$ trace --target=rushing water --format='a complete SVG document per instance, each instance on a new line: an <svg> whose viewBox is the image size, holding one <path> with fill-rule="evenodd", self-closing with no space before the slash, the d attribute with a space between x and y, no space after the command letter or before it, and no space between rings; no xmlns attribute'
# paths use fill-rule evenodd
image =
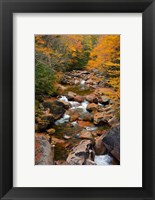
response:
<svg viewBox="0 0 155 200"><path fill-rule="evenodd" d="M70 116L66 114L64 114L62 118L56 121L55 124L57 125L69 122Z"/></svg>
<svg viewBox="0 0 155 200"><path fill-rule="evenodd" d="M81 80L80 84L83 85L85 84L85 80Z"/></svg>
<svg viewBox="0 0 155 200"><path fill-rule="evenodd" d="M82 111L82 113L87 113L88 111L86 110L87 106L89 103L89 102L85 100L81 103L80 103L76 101L68 101L67 97L66 96L62 96L58 99L66 102L69 102L71 104L71 108L69 109L81 109ZM95 155L95 160L94 160L97 165L111 165L112 163L113 158L111 157L107 154L105 155ZM57 126L63 126L63 124L69 122L70 116L65 113L62 118L56 121L55 124ZM94 131L98 129L98 127L94 126L89 126L84 128L89 131ZM70 129L75 129L78 125L76 121L72 122L71 123L73 127ZM81 82L81 85L84 85L85 83L85 82L83 79ZM77 139L79 134L78 133L74 135L77 136ZM99 106L103 106L102 104L98 103Z"/></svg>
<svg viewBox="0 0 155 200"><path fill-rule="evenodd" d="M112 157L111 157L107 154L105 155L95 155L95 160L94 160L97 165L108 165L112 164L112 159L113 161Z"/></svg>

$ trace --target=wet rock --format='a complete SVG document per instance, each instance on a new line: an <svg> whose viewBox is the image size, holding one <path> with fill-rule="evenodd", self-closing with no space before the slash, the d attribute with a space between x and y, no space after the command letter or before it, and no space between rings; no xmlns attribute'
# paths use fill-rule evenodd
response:
<svg viewBox="0 0 155 200"><path fill-rule="evenodd" d="M89 74L91 72L84 70L86 71L80 71L80 74Z"/></svg>
<svg viewBox="0 0 155 200"><path fill-rule="evenodd" d="M59 139L55 137L52 137L52 142L55 144L64 144L66 142L63 140Z"/></svg>
<svg viewBox="0 0 155 200"><path fill-rule="evenodd" d="M45 121L49 123L47 124L51 124L50 125L54 124L54 116L53 115L49 113L50 114L42 115L41 117L41 121ZM40 121L39 120L39 122L40 122Z"/></svg>
<svg viewBox="0 0 155 200"><path fill-rule="evenodd" d="M44 108L49 108L51 113L53 116L55 121L61 118L65 112L65 109L63 107L63 103L59 101L55 100L57 101L51 102L44 102L43 104Z"/></svg>
<svg viewBox="0 0 155 200"><path fill-rule="evenodd" d="M73 101L74 99L77 95L76 93L69 91L67 96L69 101Z"/></svg>
<svg viewBox="0 0 155 200"><path fill-rule="evenodd" d="M40 120L41 122L41 118L39 117L35 117L35 121L37 124Z"/></svg>
<svg viewBox="0 0 155 200"><path fill-rule="evenodd" d="M108 105L110 103L110 99L109 99L104 96L100 96L99 100L99 104L100 103L104 105Z"/></svg>
<svg viewBox="0 0 155 200"><path fill-rule="evenodd" d="M68 165L68 163L64 160L57 160L56 162L55 160L55 165Z"/></svg>
<svg viewBox="0 0 155 200"><path fill-rule="evenodd" d="M49 124L49 121L39 121L37 125L37 131L41 132L46 130Z"/></svg>
<svg viewBox="0 0 155 200"><path fill-rule="evenodd" d="M65 109L69 109L71 106L72 105L68 102L61 100L56 101L59 102L60 102L62 107ZM60 105L60 104L59 103L59 105Z"/></svg>
<svg viewBox="0 0 155 200"><path fill-rule="evenodd" d="M67 113L70 117L70 122L76 121L79 117L79 114L77 110L71 110Z"/></svg>
<svg viewBox="0 0 155 200"><path fill-rule="evenodd" d="M86 82L86 83L91 85L95 83L94 82L92 79L88 79Z"/></svg>
<svg viewBox="0 0 155 200"><path fill-rule="evenodd" d="M80 115L80 119L83 121L91 121L89 122L93 121L93 115L89 113L83 113Z"/></svg>
<svg viewBox="0 0 155 200"><path fill-rule="evenodd" d="M80 127L83 127L92 126L92 123L88 121L82 121L78 120L78 122L77 122Z"/></svg>
<svg viewBox="0 0 155 200"><path fill-rule="evenodd" d="M55 129L51 128L47 130L47 132L50 136L51 135L55 133Z"/></svg>
<svg viewBox="0 0 155 200"><path fill-rule="evenodd" d="M113 128L107 132L105 137L104 137L102 141L103 141L104 144L110 153L119 161L120 161L120 126L117 126Z"/></svg>
<svg viewBox="0 0 155 200"><path fill-rule="evenodd" d="M91 132L83 130L80 134L79 137L81 139L88 139L93 140L93 136L92 136Z"/></svg>
<svg viewBox="0 0 155 200"><path fill-rule="evenodd" d="M69 165L86 165L86 160L89 159L93 161L94 159L94 152L92 144L93 143L89 140L82 140L79 144L78 146L74 147L72 151L67 158L67 163L68 161Z"/></svg>
<svg viewBox="0 0 155 200"><path fill-rule="evenodd" d="M99 126L103 125L108 124L108 122L106 118L105 119L105 114L102 112L95 112L94 115L94 124Z"/></svg>
<svg viewBox="0 0 155 200"><path fill-rule="evenodd" d="M43 137L39 136L40 137L35 137L35 165L53 165L54 163L53 159L54 157L54 151L50 143Z"/></svg>
<svg viewBox="0 0 155 200"><path fill-rule="evenodd" d="M64 92L67 88L67 87L60 84L57 85L57 91L58 89L59 93L64 93Z"/></svg>
<svg viewBox="0 0 155 200"><path fill-rule="evenodd" d="M35 132L38 132L39 131L38 124L35 124Z"/></svg>
<svg viewBox="0 0 155 200"><path fill-rule="evenodd" d="M76 79L74 82L75 85L79 85L80 83L80 81Z"/></svg>
<svg viewBox="0 0 155 200"><path fill-rule="evenodd" d="M97 165L95 162L89 159L86 159L85 164L86 165Z"/></svg>
<svg viewBox="0 0 155 200"><path fill-rule="evenodd" d="M90 112L97 110L98 110L98 105L94 103L89 103L91 104L88 104L86 109Z"/></svg>
<svg viewBox="0 0 155 200"><path fill-rule="evenodd" d="M108 120L108 123L111 124L109 125L113 127L119 124L119 120L114 116Z"/></svg>
<svg viewBox="0 0 155 200"><path fill-rule="evenodd" d="M80 103L82 103L84 101L84 97L79 95L78 95L74 97L74 101L76 101Z"/></svg>
<svg viewBox="0 0 155 200"><path fill-rule="evenodd" d="M94 148L96 155L102 155L106 153L106 148L102 140L103 140L103 136L99 137L98 137L95 142L95 147Z"/></svg>
<svg viewBox="0 0 155 200"><path fill-rule="evenodd" d="M72 136L64 135L63 138L67 140L72 138Z"/></svg>
<svg viewBox="0 0 155 200"><path fill-rule="evenodd" d="M63 76L65 77L62 77L61 81L60 79L61 84L65 84L64 85L68 83L67 77Z"/></svg>
<svg viewBox="0 0 155 200"><path fill-rule="evenodd" d="M86 100L91 103L98 103L98 99L95 94L89 94L91 95L86 95Z"/></svg>

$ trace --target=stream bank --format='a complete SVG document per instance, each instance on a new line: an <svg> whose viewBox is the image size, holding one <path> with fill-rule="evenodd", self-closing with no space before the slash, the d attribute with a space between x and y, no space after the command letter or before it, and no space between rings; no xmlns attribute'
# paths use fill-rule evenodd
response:
<svg viewBox="0 0 155 200"><path fill-rule="evenodd" d="M49 158L48 154L52 154L51 158L54 161L47 161L46 163L57 165L104 165L119 164L120 160L120 148L119 109L119 99L115 98L110 98L109 91L113 94L116 92L105 86L103 75L98 70L86 71L73 70L73 71L65 73L60 82L58 89L58 94L53 97L45 97L39 106L40 110L39 115L37 112L35 119L35 137L37 141L41 138L48 141L51 146L51 152L45 152L46 156ZM35 164L44 164L40 161L43 153L46 148L43 149L41 144L36 146L36 157ZM42 145L45 147L46 143Z"/></svg>

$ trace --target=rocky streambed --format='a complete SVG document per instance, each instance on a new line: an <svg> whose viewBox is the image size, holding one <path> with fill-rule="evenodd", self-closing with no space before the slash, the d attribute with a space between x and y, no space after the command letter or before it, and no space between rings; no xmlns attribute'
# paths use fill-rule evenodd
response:
<svg viewBox="0 0 155 200"><path fill-rule="evenodd" d="M101 165L120 164L120 136L119 119L117 115L119 108L113 106L119 104L103 93L107 90L104 83L103 76L99 71L77 71L75 70L71 72L65 73L61 80L58 88L59 92L55 97L45 97L39 106L40 110L36 115L35 120L35 138L36 142L35 149L35 164L64 165Z"/></svg>

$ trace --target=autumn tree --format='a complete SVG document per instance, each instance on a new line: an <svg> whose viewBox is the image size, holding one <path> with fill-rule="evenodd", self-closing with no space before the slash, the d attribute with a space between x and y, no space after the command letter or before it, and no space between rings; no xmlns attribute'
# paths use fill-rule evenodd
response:
<svg viewBox="0 0 155 200"><path fill-rule="evenodd" d="M96 68L103 72L104 72L104 77L108 78L107 79L106 83L108 87L109 86L116 88L114 89L119 89L120 81L120 36L118 35L100 35L98 39L98 41L96 45L91 52L90 57L90 59L87 65L87 69L92 69Z"/></svg>

